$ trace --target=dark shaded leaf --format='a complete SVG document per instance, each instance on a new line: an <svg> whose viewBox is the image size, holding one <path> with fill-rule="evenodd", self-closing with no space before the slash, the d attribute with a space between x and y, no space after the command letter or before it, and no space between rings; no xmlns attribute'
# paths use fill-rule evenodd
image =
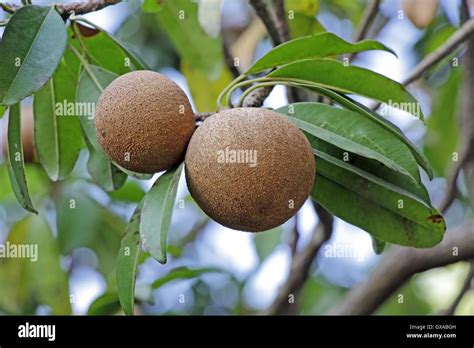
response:
<svg viewBox="0 0 474 348"><path fill-rule="evenodd" d="M169 170L158 178L149 192L145 195L144 200L140 223L140 233L144 249L154 258L159 262L164 264L167 260L167 237L175 202L179 180L183 165L180 165L177 169Z"/></svg>
<svg viewBox="0 0 474 348"><path fill-rule="evenodd" d="M126 315L133 315L135 291L135 284L138 264L141 248L141 244L139 228L140 224L140 217L143 201L138 206L133 214L129 223L126 229L126 233L122 240L117 260L117 269L116 273L118 293L121 306Z"/></svg>

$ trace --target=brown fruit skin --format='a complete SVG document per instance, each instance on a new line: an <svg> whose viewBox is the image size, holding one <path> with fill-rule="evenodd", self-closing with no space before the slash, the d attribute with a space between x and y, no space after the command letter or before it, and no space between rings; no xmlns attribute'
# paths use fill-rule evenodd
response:
<svg viewBox="0 0 474 348"><path fill-rule="evenodd" d="M438 8L438 0L404 0L403 5L403 9L407 16L413 24L417 27L421 29L427 27L431 23L435 16Z"/></svg>
<svg viewBox="0 0 474 348"><path fill-rule="evenodd" d="M28 105L21 108L21 134L23 151L24 161L26 163L30 163L36 161L36 156L34 142L34 123L32 106ZM2 149L3 157L6 159L8 156L8 139L7 135L8 129L8 117L4 115L3 120Z"/></svg>
<svg viewBox="0 0 474 348"><path fill-rule="evenodd" d="M195 129L194 115L188 98L178 85L163 75L152 71L134 71L121 76L112 82L102 93L97 104L95 119L96 134L99 142L105 152L113 161L126 169L139 173L154 173L170 169L182 160L188 142Z"/></svg>
<svg viewBox="0 0 474 348"><path fill-rule="evenodd" d="M185 159L185 169L187 185L192 196L205 213L224 226L238 230L253 232L269 230L282 224L294 215L304 203L311 191L316 171L315 161L310 144L301 131L284 116L269 110L257 108L236 108L219 112L206 119L195 132L189 144ZM222 163L218 156L227 148L231 150L256 150L256 165L252 167L247 163ZM295 203L290 208L290 199Z"/></svg>

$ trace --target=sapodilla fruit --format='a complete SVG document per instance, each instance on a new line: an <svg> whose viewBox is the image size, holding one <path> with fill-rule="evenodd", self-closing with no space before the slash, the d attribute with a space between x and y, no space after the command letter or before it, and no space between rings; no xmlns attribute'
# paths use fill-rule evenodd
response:
<svg viewBox="0 0 474 348"><path fill-rule="evenodd" d="M433 20L436 14L438 7L438 0L404 0L403 5L403 9L407 16L414 25L419 28L424 28L428 26Z"/></svg>
<svg viewBox="0 0 474 348"><path fill-rule="evenodd" d="M192 196L205 213L224 226L238 230L253 232L269 230L282 224L294 215L304 203L311 191L315 176L315 162L311 147L303 133L285 117L273 111L257 108L236 108L219 112L206 119L193 135L188 146L185 158L185 171L188 188Z"/></svg>
<svg viewBox="0 0 474 348"><path fill-rule="evenodd" d="M126 169L140 173L154 173L169 169L175 165L183 158L187 144L195 128L195 123L192 108L186 95L175 83L163 75L152 71L134 71L121 76L114 80L102 93L97 104L95 119L96 132L99 143L107 155L116 163Z"/></svg>

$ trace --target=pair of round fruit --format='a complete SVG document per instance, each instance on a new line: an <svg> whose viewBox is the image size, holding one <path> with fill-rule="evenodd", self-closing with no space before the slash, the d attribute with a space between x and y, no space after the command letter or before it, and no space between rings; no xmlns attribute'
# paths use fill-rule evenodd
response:
<svg viewBox="0 0 474 348"><path fill-rule="evenodd" d="M154 173L173 168L185 158L185 172L188 188L192 196L204 212L222 225L239 230L255 232L268 230L282 224L294 215L306 200L311 190L315 175L315 162L311 147L304 134L285 117L275 112L259 108L238 108L223 110L209 117L196 129L193 111L186 95L173 81L158 73L150 71L136 71L125 74L113 81L103 92L97 104L95 123L97 136L100 144L112 161L125 168L138 173Z"/></svg>

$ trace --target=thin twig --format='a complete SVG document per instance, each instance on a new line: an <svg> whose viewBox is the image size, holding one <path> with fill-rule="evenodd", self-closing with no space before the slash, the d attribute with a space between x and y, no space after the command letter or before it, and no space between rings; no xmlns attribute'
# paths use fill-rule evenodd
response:
<svg viewBox="0 0 474 348"><path fill-rule="evenodd" d="M354 41L357 42L366 38L369 31L374 21L377 16L381 0L372 0L370 4L367 7L363 15L360 26L354 38Z"/></svg>
<svg viewBox="0 0 474 348"><path fill-rule="evenodd" d="M363 15L360 26L354 38L354 43L363 40L367 35L379 11L380 1L382 0L372 0L370 4L367 7ZM356 57L357 53L349 55L349 63Z"/></svg>
<svg viewBox="0 0 474 348"><path fill-rule="evenodd" d="M79 15L88 13L100 10L108 6L116 4L123 0L87 0L89 1L75 2L64 4L57 4L56 8L59 14L65 19L69 18L72 14ZM20 6L8 3L0 3L0 7L6 12L12 14L19 10L23 6Z"/></svg>
<svg viewBox="0 0 474 348"><path fill-rule="evenodd" d="M288 278L282 286L274 302L268 310L266 314L271 315L277 315L295 313L297 309L297 301L292 304L289 300L290 294L297 300L299 294L307 279L309 278L311 266L318 252L322 246L331 236L333 229L333 216L318 204L313 201L314 205L319 217L319 222L312 234L312 238L302 251L293 255Z"/></svg>
<svg viewBox="0 0 474 348"><path fill-rule="evenodd" d="M264 0L250 0L250 3L253 7L255 11L264 24L266 28L274 46L278 45L285 41L281 35L281 30L279 30L280 24L278 24L279 20L273 15L272 10L266 3Z"/></svg>
<svg viewBox="0 0 474 348"><path fill-rule="evenodd" d="M422 60L414 69L410 75L405 79L403 80L402 84L407 85L413 82L421 77L423 73L438 63L443 59L449 55L460 44L467 40L474 31L474 19L469 19L451 36L449 38L442 46Z"/></svg>
<svg viewBox="0 0 474 348"><path fill-rule="evenodd" d="M15 13L21 6L19 6L14 4L4 3L0 3L0 8L4 11L11 14Z"/></svg>
<svg viewBox="0 0 474 348"><path fill-rule="evenodd" d="M223 48L224 58L226 65L233 76L234 79L240 76L240 72L234 62L234 58L231 53L230 50L228 41L224 38L223 41L222 46Z"/></svg>
<svg viewBox="0 0 474 348"><path fill-rule="evenodd" d="M451 171L447 180L447 185L443 199L439 206L439 210L443 213L447 211L454 201L456 196L457 190L457 183L459 175L463 167L467 160L469 151L468 149L465 149L460 156Z"/></svg>
<svg viewBox="0 0 474 348"><path fill-rule="evenodd" d="M289 39L289 31L284 10L284 5L282 0L275 0L273 6L274 7L269 7L264 0L250 0L250 4L254 7L255 11L264 24L272 41L274 46L281 44ZM271 87L267 87L265 88L257 89L248 96L242 106L247 107L251 106L256 107L260 107L271 92L273 88Z"/></svg>
<svg viewBox="0 0 474 348"><path fill-rule="evenodd" d="M471 18L467 21L439 48L427 56L420 62L415 67L410 75L402 81L402 85L406 86L421 78L424 73L449 55L461 44L469 38L472 33L474 33L474 19ZM371 109L376 110L380 107L381 103L376 103Z"/></svg>
<svg viewBox="0 0 474 348"><path fill-rule="evenodd" d="M203 121L212 115L216 113L214 112L202 112L200 113L196 113L194 114L195 120L196 122Z"/></svg>
<svg viewBox="0 0 474 348"><path fill-rule="evenodd" d="M299 238L300 235L298 223L298 215L297 213L294 217L294 224L291 235L290 246L291 253L292 257L296 254Z"/></svg>

